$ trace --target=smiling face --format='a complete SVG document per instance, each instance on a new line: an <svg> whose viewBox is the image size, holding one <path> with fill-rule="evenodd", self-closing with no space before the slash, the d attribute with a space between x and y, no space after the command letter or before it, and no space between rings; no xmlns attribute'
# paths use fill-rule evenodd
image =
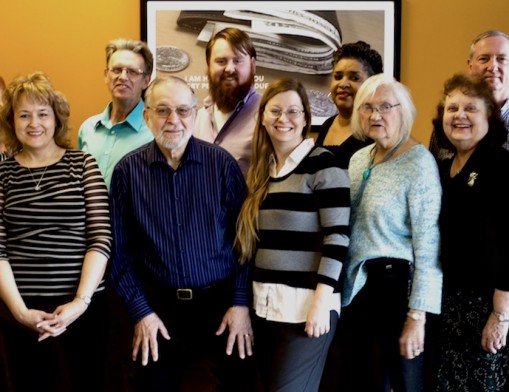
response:
<svg viewBox="0 0 509 392"><path fill-rule="evenodd" d="M56 145L54 138L56 123L55 115L52 107L46 104L38 103L28 100L24 92L20 97L14 109L14 126L16 137L22 145L24 150L35 150L44 149L50 146L52 147Z"/></svg>
<svg viewBox="0 0 509 392"><path fill-rule="evenodd" d="M342 116L347 118L351 117L355 95L362 84L369 76L362 63L355 59L349 58L343 58L337 62L334 68L330 86L330 90L331 96L335 104Z"/></svg>
<svg viewBox="0 0 509 392"><path fill-rule="evenodd" d="M495 99L499 104L505 102L509 97L509 40L502 36L490 36L479 41L475 46L472 56L468 61L469 69L469 73L474 76L479 76L484 78L489 84L493 91Z"/></svg>
<svg viewBox="0 0 509 392"><path fill-rule="evenodd" d="M187 85L174 82L164 82L154 86L150 96L150 100L146 102L147 105L144 110L144 118L148 126L151 130L158 145L162 149L170 151L176 150L180 151L184 151L188 141L192 134L196 112L193 106L193 97L191 91ZM159 116L157 108L171 108L171 111L166 118ZM176 108L191 108L191 114L184 116L177 114Z"/></svg>
<svg viewBox="0 0 509 392"><path fill-rule="evenodd" d="M108 64L108 69L105 70L105 80L114 102L120 102L124 105L133 107L138 103L141 98L143 90L147 87L150 79L150 75L138 74L129 75L125 70L118 75L108 70L117 69L145 70L146 67L144 59L141 55L128 50L118 50L111 55Z"/></svg>
<svg viewBox="0 0 509 392"><path fill-rule="evenodd" d="M249 54L235 50L227 40L223 39L218 39L212 48L208 68L208 75L211 95L215 103L222 112L228 113L234 110L239 101L245 98L253 84L256 67L255 59L250 57Z"/></svg>
<svg viewBox="0 0 509 392"><path fill-rule="evenodd" d="M489 128L487 108L485 102L480 98L467 96L459 90L454 90L447 96L445 100L443 120L443 127L446 135L450 142L455 146L458 151L467 151L476 147L479 142L486 136Z"/></svg>
<svg viewBox="0 0 509 392"><path fill-rule="evenodd" d="M299 94L295 91L286 91L278 94L268 100L264 110L262 123L266 130L274 146L280 146L286 149L294 149L303 139L303 132L306 122L303 105Z"/></svg>

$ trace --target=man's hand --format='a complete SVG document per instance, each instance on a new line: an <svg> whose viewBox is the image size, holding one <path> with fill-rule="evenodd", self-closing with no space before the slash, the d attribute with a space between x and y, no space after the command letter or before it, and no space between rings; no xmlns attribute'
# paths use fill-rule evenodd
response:
<svg viewBox="0 0 509 392"><path fill-rule="evenodd" d="M133 361L135 362L141 347L141 361L143 366L147 366L149 356L150 354L155 363L158 359L158 341L157 343L158 331L168 341L170 338L169 334L162 320L154 313L152 313L142 319L135 324L132 346L133 347L132 356Z"/></svg>
<svg viewBox="0 0 509 392"><path fill-rule="evenodd" d="M252 353L252 347L254 344L254 339L248 307L242 306L232 306L227 311L224 316L219 328L216 332L216 335L221 335L226 329L228 327L229 332L226 349L227 355L231 355L233 351L233 347L236 341L237 342L239 357L244 359L246 354L251 357Z"/></svg>

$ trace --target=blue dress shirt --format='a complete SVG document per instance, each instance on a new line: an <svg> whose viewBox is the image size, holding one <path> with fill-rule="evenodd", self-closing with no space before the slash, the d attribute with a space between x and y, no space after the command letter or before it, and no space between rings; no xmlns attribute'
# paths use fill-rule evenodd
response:
<svg viewBox="0 0 509 392"><path fill-rule="evenodd" d="M245 196L245 182L236 160L222 148L192 137L189 141L180 166L175 171L167 162L155 141L151 142L128 154L119 162L114 171L111 186L111 203L114 249L111 267L110 278L114 287L126 304L131 316L135 322L153 312L142 288L150 281L166 288L186 288L205 287L230 277L235 277L231 305L249 306L248 265L241 266L232 250L237 217Z"/></svg>

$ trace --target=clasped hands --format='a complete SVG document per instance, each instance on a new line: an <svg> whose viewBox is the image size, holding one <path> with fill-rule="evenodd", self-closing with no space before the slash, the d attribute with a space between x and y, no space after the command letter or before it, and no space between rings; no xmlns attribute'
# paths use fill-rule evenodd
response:
<svg viewBox="0 0 509 392"><path fill-rule="evenodd" d="M40 342L50 337L57 337L66 331L68 326L84 313L87 307L83 302L84 301L74 300L59 306L51 313L36 309L27 309L21 316L19 321L24 325L38 333L38 341Z"/></svg>

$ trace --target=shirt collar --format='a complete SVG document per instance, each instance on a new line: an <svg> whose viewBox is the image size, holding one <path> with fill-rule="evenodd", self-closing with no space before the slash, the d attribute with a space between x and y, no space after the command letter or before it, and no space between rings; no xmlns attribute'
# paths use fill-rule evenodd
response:
<svg viewBox="0 0 509 392"><path fill-rule="evenodd" d="M181 165L187 161L192 161L200 163L203 162L203 156L201 148L199 143L194 136L191 136L188 142L184 153L182 158ZM150 165L157 163L163 163L164 165L168 165L165 157L159 148L159 147L154 139L148 147L147 162Z"/></svg>
<svg viewBox="0 0 509 392"><path fill-rule="evenodd" d="M143 115L144 103L141 98L138 103L129 114L125 120L119 124L126 124L132 128L135 132L139 132L144 122ZM110 115L112 106L112 103L110 102L102 114L100 120L96 123L95 128L102 125L110 130L113 126L111 123Z"/></svg>
<svg viewBox="0 0 509 392"><path fill-rule="evenodd" d="M289 173L296 168L299 163L305 158L314 146L314 138L306 138L292 151L285 161L285 162L279 173L276 173L276 162L275 155L271 153L270 160L270 176L276 178L284 176Z"/></svg>
<svg viewBox="0 0 509 392"><path fill-rule="evenodd" d="M501 108L501 112L504 114L506 111L509 112L509 97L505 102Z"/></svg>

